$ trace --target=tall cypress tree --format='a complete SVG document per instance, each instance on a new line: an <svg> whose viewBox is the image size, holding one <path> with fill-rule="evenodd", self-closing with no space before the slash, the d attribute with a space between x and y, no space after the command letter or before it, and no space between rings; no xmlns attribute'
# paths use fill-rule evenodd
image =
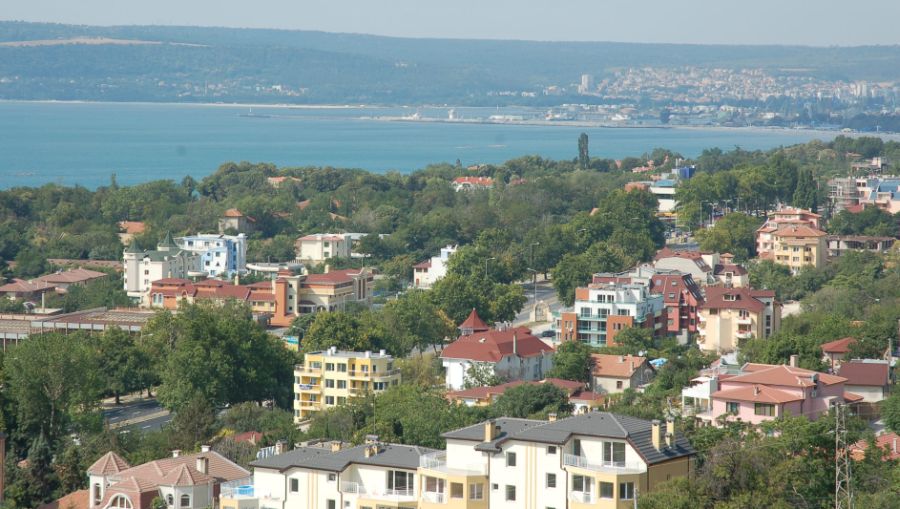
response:
<svg viewBox="0 0 900 509"><path fill-rule="evenodd" d="M585 133L581 133L578 139L578 164L581 169L586 169L590 166L589 148L589 144L588 135Z"/></svg>
<svg viewBox="0 0 900 509"><path fill-rule="evenodd" d="M815 181L811 169L801 169L798 173L798 179L796 188L792 198L793 204L796 207L802 208L817 212L818 193Z"/></svg>

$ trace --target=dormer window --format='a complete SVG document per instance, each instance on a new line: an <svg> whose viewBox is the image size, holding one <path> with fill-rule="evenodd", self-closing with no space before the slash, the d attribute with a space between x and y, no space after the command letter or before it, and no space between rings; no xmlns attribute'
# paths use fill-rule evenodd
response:
<svg viewBox="0 0 900 509"><path fill-rule="evenodd" d="M737 300L737 296L733 294L725 294L722 298L726 301L732 301L732 302Z"/></svg>

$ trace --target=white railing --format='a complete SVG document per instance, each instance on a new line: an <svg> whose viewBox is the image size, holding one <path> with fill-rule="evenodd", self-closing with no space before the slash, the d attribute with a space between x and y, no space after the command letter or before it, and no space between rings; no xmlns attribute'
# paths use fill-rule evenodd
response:
<svg viewBox="0 0 900 509"><path fill-rule="evenodd" d="M420 456L419 467L442 472L450 472L459 473L463 475L486 475L486 464L470 464L449 466L447 463L446 451L437 451Z"/></svg>
<svg viewBox="0 0 900 509"><path fill-rule="evenodd" d="M254 498L255 494L255 489L252 476L223 483L220 485L220 498Z"/></svg>
<svg viewBox="0 0 900 509"><path fill-rule="evenodd" d="M388 497L407 498L411 497L415 497L415 490L411 488L406 489L385 489L384 496Z"/></svg>
<svg viewBox="0 0 900 509"><path fill-rule="evenodd" d="M342 481L340 487L340 491L344 493L359 494L366 494L365 488L363 485L357 482Z"/></svg>
<svg viewBox="0 0 900 509"><path fill-rule="evenodd" d="M638 472L642 472L646 471L646 466L642 463L631 463L610 461L590 462L586 457L569 454L564 454L564 465L571 466L588 470L602 472L616 472L621 473Z"/></svg>
<svg viewBox="0 0 900 509"><path fill-rule="evenodd" d="M575 491L571 491L569 494L569 499L576 502L588 504L592 504L594 502L594 498L593 494L589 492Z"/></svg>
<svg viewBox="0 0 900 509"><path fill-rule="evenodd" d="M433 503L442 504L446 503L446 497L445 493L441 492L431 492L427 491L423 493L424 500Z"/></svg>

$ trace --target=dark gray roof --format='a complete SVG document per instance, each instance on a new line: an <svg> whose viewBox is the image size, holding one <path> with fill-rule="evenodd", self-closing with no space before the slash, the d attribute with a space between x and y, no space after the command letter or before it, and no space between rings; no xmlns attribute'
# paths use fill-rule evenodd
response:
<svg viewBox="0 0 900 509"><path fill-rule="evenodd" d="M459 429L447 432L441 435L443 438L465 440L469 441L480 442L474 447L478 450L495 451L499 450L498 445L504 441L530 427L543 424L546 421L515 418L499 418L494 421L500 432L497 438L490 442L483 442L485 422Z"/></svg>
<svg viewBox="0 0 900 509"><path fill-rule="evenodd" d="M497 424L502 426L506 424L500 437L492 442L481 442L483 438L484 423L445 433L443 437L477 441L476 450L496 452L500 450L499 445L506 440L517 440L561 445L565 443L574 435L619 439L629 441L649 465L679 457L695 454L695 450L684 437L677 433L672 447L664 447L658 450L653 446L651 434L653 424L649 421L629 416L613 414L606 412L591 412L553 421L539 421L520 419L496 419ZM665 427L665 422L660 425Z"/></svg>
<svg viewBox="0 0 900 509"><path fill-rule="evenodd" d="M335 472L341 472L351 464L371 465L416 470L419 465L419 460L422 455L434 452L433 449L415 446L392 444L381 444L380 451L375 455L369 458L365 457L365 446L361 445L332 452L329 448L317 447L303 447L278 455L251 462L251 466L256 467L274 469L281 471L294 467Z"/></svg>

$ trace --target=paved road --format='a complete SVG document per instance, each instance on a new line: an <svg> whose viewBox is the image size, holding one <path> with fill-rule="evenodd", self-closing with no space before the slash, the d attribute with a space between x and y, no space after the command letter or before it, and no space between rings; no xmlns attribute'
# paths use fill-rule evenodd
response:
<svg viewBox="0 0 900 509"><path fill-rule="evenodd" d="M529 282L522 285L523 289L528 300L520 313L516 317L514 323L518 324L522 324L530 322L530 317L531 307L534 303L535 289L536 291L536 297L538 302L542 301L550 305L551 312L558 311L562 306L558 299L556 292L552 285L549 281L538 281L536 288ZM535 327L535 330L541 330L547 327Z"/></svg>
<svg viewBox="0 0 900 509"><path fill-rule="evenodd" d="M163 425L172 419L155 399L142 399L125 403L119 406L107 406L103 411L104 417L111 427L118 428L153 430L159 429Z"/></svg>

